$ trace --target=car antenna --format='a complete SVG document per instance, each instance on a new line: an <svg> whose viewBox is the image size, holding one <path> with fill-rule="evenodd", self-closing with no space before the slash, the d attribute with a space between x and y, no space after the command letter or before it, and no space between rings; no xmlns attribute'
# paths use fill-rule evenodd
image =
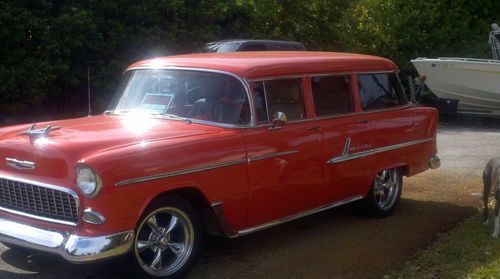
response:
<svg viewBox="0 0 500 279"><path fill-rule="evenodd" d="M91 115L91 96L90 79L90 66L87 67L88 72L87 70L88 84L88 117L92 116Z"/></svg>

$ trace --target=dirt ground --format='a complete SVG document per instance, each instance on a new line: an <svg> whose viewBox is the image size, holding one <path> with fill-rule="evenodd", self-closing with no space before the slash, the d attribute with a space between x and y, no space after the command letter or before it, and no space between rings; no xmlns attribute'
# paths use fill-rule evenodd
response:
<svg viewBox="0 0 500 279"><path fill-rule="evenodd" d="M399 207L393 216L383 219L370 219L354 214L346 208L339 208L308 217L237 239L208 238L205 251L187 278L378 278L415 256L416 252L432 243L442 233L452 228L458 222L475 213L481 205L479 194L482 190L481 177L482 170L488 158L500 155L500 127L485 127L473 121L463 121L462 125L450 124L441 126L438 136L438 148L442 163L442 167L410 178L405 178L403 195ZM120 259L89 265L71 265L56 256L39 253L12 251L0 244L0 279L27 278L128 278L127 268Z"/></svg>

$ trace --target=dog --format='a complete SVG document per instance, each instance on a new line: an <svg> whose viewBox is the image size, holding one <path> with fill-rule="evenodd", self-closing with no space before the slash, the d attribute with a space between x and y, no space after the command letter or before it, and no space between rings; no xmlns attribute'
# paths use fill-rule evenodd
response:
<svg viewBox="0 0 500 279"><path fill-rule="evenodd" d="M483 185L484 183L483 200L484 204L483 219L484 223L488 224L489 214L488 202L490 194L493 192L495 198L494 213L495 218L494 223L494 228L493 233L491 237L498 238L500 231L500 217L499 213L500 209L500 157L496 157L489 160L483 172Z"/></svg>

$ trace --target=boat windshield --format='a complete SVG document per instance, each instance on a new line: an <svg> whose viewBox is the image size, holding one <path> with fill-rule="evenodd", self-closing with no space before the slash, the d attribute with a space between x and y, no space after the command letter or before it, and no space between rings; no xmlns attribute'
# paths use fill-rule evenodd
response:
<svg viewBox="0 0 500 279"><path fill-rule="evenodd" d="M152 115L184 120L189 119L194 119L227 124L240 125L249 123L250 113L248 98L243 85L236 78L226 75L216 73L197 71L154 69L141 69L126 72L111 104L107 113L126 114L132 112L138 112Z"/></svg>

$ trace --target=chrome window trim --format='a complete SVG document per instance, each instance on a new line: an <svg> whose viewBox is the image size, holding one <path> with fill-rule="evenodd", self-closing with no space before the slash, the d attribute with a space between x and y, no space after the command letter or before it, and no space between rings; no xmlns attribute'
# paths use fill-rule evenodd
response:
<svg viewBox="0 0 500 279"><path fill-rule="evenodd" d="M247 159L242 159L240 160L232 161L213 164L207 165L203 165L191 168L174 171L163 173L152 175L145 176L137 178L133 178L121 181L116 183L115 186L124 186L144 182L161 179L176 176L193 173L209 170L230 166L235 165L247 163Z"/></svg>
<svg viewBox="0 0 500 279"><path fill-rule="evenodd" d="M356 159L373 155L384 152L402 148L431 141L433 141L433 138L427 138L406 142L372 149L360 152L350 154L345 152L346 148L349 150L350 138L348 138L349 140L346 140L343 153L339 156L333 157L326 162L329 166L330 165L343 162Z"/></svg>
<svg viewBox="0 0 500 279"><path fill-rule="evenodd" d="M253 83L262 82L280 79L297 78L310 78L314 77L335 76L345 76L356 75L356 82L357 80L357 75L366 74L389 74L391 73L396 74L400 72L398 68L394 70L386 71L355 71L339 72L335 72L312 74L295 75L283 76L276 76L267 78L263 78L247 79L247 81ZM385 108L369 110L368 111L364 110L358 112L356 111L341 114L324 116L318 117L301 119L297 120L287 121L287 124L306 122L316 120L325 120L334 118L338 118L347 116L362 115L370 113L375 113L402 109L415 106L407 102L406 104ZM272 123L256 123L252 128L270 127ZM399 81L399 77L397 74L396 76ZM249 91L253 93L253 90Z"/></svg>
<svg viewBox="0 0 500 279"><path fill-rule="evenodd" d="M79 213L80 205L80 200L78 194L74 191L70 189L63 187L31 180L16 177L12 176L0 175L0 178L19 182L27 184L31 184L42 187L64 192L71 195L75 200L77 212L77 218L79 221L80 215L80 211ZM44 221L66 225L73 226L77 226L79 222L72 222L54 219L35 215L6 208L0 206L0 210L11 213Z"/></svg>
<svg viewBox="0 0 500 279"><path fill-rule="evenodd" d="M309 118L299 120L289 121L283 127L284 129L287 125L291 125L297 123L304 123L313 121L318 120L325 120L341 118L347 117L351 117L359 115L364 115L368 114L385 112L392 111L400 110L413 107L415 106L411 104L407 104L403 106L396 106L385 109L377 110L366 111L354 112L351 113L334 115L321 117ZM256 128L271 127L272 123L261 123L251 128Z"/></svg>
<svg viewBox="0 0 500 279"><path fill-rule="evenodd" d="M194 123L206 124L209 125L226 128L247 128L255 126L256 121L255 116L253 112L254 103L250 93L250 88L248 80L244 79L237 75L233 73L225 71L205 68L186 67L172 66L161 66L157 67L153 66L142 66L130 68L124 71L124 73L134 70L174 70L191 71L213 73L225 75L232 77L239 81L243 85L248 101L250 116L249 123L245 124L227 124L213 121L197 120L199 119L187 118L187 119Z"/></svg>
<svg viewBox="0 0 500 279"><path fill-rule="evenodd" d="M352 197L339 201L309 210L273 221L242 230L238 231L238 236L242 236L275 226L304 217L310 215L320 212L349 203L359 200L363 198L360 194Z"/></svg>
<svg viewBox="0 0 500 279"><path fill-rule="evenodd" d="M262 83L264 94L265 107L266 109L267 123L271 123L273 119L269 119L269 104L267 94L266 82L264 81L262 81ZM256 118L256 124L259 123ZM261 122L261 124L264 124L264 122Z"/></svg>

